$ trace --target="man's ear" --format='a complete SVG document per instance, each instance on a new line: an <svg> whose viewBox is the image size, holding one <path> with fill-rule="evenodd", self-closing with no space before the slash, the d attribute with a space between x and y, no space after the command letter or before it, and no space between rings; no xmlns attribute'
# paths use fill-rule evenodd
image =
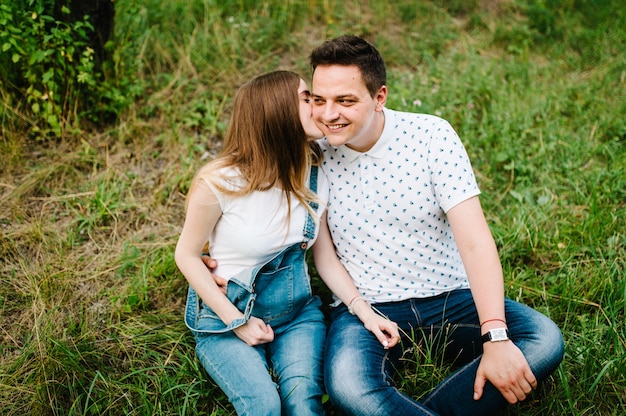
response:
<svg viewBox="0 0 626 416"><path fill-rule="evenodd" d="M379 89L374 97L374 99L376 102L376 111L382 111L382 109L386 103L387 95L387 89L386 85L382 85Z"/></svg>

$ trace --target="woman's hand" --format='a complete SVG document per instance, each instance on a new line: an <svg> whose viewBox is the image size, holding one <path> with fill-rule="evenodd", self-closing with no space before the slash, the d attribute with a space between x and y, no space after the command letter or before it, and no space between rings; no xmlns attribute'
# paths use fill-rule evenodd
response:
<svg viewBox="0 0 626 416"><path fill-rule="evenodd" d="M270 325L258 318L252 316L245 324L233 330L234 334L247 344L253 346L271 342L274 340L274 332Z"/></svg>

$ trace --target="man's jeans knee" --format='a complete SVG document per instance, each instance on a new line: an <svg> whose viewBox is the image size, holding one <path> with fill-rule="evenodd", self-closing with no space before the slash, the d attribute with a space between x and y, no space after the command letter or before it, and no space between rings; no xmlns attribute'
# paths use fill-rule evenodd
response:
<svg viewBox="0 0 626 416"><path fill-rule="evenodd" d="M328 335L325 359L325 382L332 402L348 414L371 415L388 415L390 409L403 416L444 414L456 415L484 415L506 406L506 402L499 392L488 382L483 399L477 401L473 400L473 387L482 349L480 327L474 302L469 290L458 290L434 298L409 300L375 305L383 314L399 324L406 333L421 334L435 334L439 331L447 330L445 344L458 359L456 363L460 367L428 394L422 402L415 401L392 386L390 373L399 362L398 357L402 354L398 347L385 351L373 335L366 330L358 319L348 313L345 307L341 306L334 310ZM563 341L560 330L550 319L538 312L517 302L505 299L505 312L511 338L524 354L533 372L539 381L544 380L557 368L563 357Z"/></svg>

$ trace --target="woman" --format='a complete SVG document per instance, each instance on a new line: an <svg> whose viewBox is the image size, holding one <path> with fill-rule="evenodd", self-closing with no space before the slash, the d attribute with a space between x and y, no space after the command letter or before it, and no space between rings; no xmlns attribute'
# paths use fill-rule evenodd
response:
<svg viewBox="0 0 626 416"><path fill-rule="evenodd" d="M316 239L327 200L328 186L323 175L316 175L320 151L312 140L322 136L312 119L307 86L297 74L286 71L277 71L257 77L241 87L235 98L232 116L220 156L203 167L194 178L188 197L186 217L175 255L178 266L190 284L185 320L196 338L196 352L206 371L227 395L240 415L322 415L323 375L322 357L326 330L320 299L312 294L304 253ZM222 292L203 263L201 254L207 240L213 257L220 259L220 266L213 271L228 280L226 294ZM343 297L359 295L334 254L329 259L328 270L341 276ZM394 333L394 325L360 305L359 310L379 332Z"/></svg>

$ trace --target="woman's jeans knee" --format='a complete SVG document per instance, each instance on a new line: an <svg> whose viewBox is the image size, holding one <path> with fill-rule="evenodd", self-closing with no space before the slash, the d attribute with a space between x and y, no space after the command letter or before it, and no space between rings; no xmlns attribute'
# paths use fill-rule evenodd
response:
<svg viewBox="0 0 626 416"><path fill-rule="evenodd" d="M320 309L321 302L315 297L293 321L274 329L275 337L273 342L253 347L246 344L234 335L232 331L227 333L196 336L196 352L201 363L211 377L227 395L239 415L265 416L274 415L319 415L323 413L322 405L323 387L323 352L326 330L323 314Z"/></svg>

